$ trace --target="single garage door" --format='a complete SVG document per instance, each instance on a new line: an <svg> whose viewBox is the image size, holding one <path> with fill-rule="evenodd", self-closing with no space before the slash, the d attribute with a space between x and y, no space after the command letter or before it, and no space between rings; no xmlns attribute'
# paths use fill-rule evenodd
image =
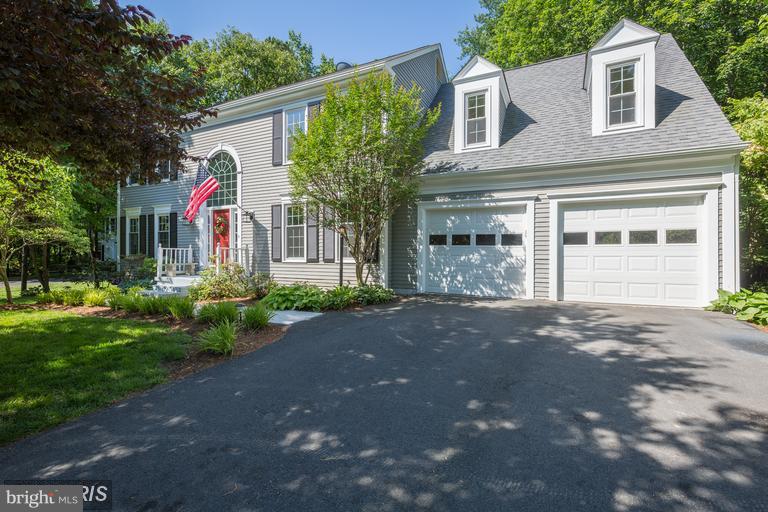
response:
<svg viewBox="0 0 768 512"><path fill-rule="evenodd" d="M675 198L616 203L579 204L562 206L562 273L561 292L564 300L657 305L699 306L703 303L706 257L703 236L704 217L703 198Z"/></svg>
<svg viewBox="0 0 768 512"><path fill-rule="evenodd" d="M425 292L487 296L520 297L525 295L525 277L526 267L524 242L525 206L498 208L452 209L427 210L426 215L426 235Z"/></svg>

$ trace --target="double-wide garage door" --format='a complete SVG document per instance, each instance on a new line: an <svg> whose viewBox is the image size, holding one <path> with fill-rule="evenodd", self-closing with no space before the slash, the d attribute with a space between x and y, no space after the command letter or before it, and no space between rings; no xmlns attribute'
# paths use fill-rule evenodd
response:
<svg viewBox="0 0 768 512"><path fill-rule="evenodd" d="M562 256L562 299L568 300L658 305L697 306L702 304L705 284L706 260L704 233L704 210L702 198L676 198L617 203L602 203L563 205L562 210L561 252Z"/></svg>
<svg viewBox="0 0 768 512"><path fill-rule="evenodd" d="M525 206L499 208L447 209L430 210L426 212L425 238L426 246L425 277L424 285L427 292L488 296L521 297L525 295L525 278L526 268L524 240Z"/></svg>

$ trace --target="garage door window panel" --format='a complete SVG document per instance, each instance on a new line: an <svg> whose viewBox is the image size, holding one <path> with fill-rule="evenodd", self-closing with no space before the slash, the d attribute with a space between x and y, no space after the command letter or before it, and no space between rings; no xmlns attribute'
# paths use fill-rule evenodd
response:
<svg viewBox="0 0 768 512"><path fill-rule="evenodd" d="M567 232L563 234L563 245L588 245L588 232Z"/></svg>
<svg viewBox="0 0 768 512"><path fill-rule="evenodd" d="M443 246L447 245L447 234L431 234L429 237L429 246Z"/></svg>
<svg viewBox="0 0 768 512"><path fill-rule="evenodd" d="M595 245L620 245L622 242L622 235L621 231L599 231L595 233Z"/></svg>
<svg viewBox="0 0 768 512"><path fill-rule="evenodd" d="M523 246L523 241L522 234L518 233L510 233L506 234L501 234L501 246Z"/></svg>
<svg viewBox="0 0 768 512"><path fill-rule="evenodd" d="M633 245L654 245L658 244L658 232L655 230L631 230L629 233L629 243Z"/></svg>
<svg viewBox="0 0 768 512"><path fill-rule="evenodd" d="M475 238L475 244L478 246L496 246L496 234L477 234Z"/></svg>
<svg viewBox="0 0 768 512"><path fill-rule="evenodd" d="M467 246L471 245L471 234L453 234L451 237L451 246Z"/></svg>
<svg viewBox="0 0 768 512"><path fill-rule="evenodd" d="M666 244L697 244L697 229L667 229L665 235Z"/></svg>

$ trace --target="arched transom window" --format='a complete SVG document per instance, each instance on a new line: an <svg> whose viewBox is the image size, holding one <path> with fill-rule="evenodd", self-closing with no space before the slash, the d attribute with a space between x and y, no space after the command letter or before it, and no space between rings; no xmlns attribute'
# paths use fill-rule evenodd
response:
<svg viewBox="0 0 768 512"><path fill-rule="evenodd" d="M208 206L213 207L232 205L237 202L239 203L237 184L237 166L234 158L228 151L219 151L209 158L208 163L208 172L219 181L220 187L208 200Z"/></svg>

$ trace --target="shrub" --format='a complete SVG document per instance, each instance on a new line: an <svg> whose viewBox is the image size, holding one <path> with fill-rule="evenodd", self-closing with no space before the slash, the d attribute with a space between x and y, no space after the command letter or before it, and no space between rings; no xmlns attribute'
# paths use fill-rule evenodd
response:
<svg viewBox="0 0 768 512"><path fill-rule="evenodd" d="M221 355L233 355L237 330L237 324L229 320L224 320L201 334L199 347L201 351L209 352Z"/></svg>
<svg viewBox="0 0 768 512"><path fill-rule="evenodd" d="M130 293L121 296L121 300L119 302L119 309L122 309L129 313L136 313L140 311L141 307L144 297L137 294Z"/></svg>
<svg viewBox="0 0 768 512"><path fill-rule="evenodd" d="M53 293L49 292L44 292L37 295L37 302L40 304L49 304L54 303L54 298Z"/></svg>
<svg viewBox="0 0 768 512"><path fill-rule="evenodd" d="M165 297L149 296L137 296L136 298L138 310L141 314L148 315L159 315L164 314L167 310L167 300Z"/></svg>
<svg viewBox="0 0 768 512"><path fill-rule="evenodd" d="M274 312L269 310L261 302L244 309L242 315L242 323L245 328L249 330L257 330L265 327L274 316Z"/></svg>
<svg viewBox="0 0 768 512"><path fill-rule="evenodd" d="M177 320L192 318L194 317L194 312L195 302L189 297L178 297L174 296L172 297L168 297L167 304L168 315Z"/></svg>
<svg viewBox="0 0 768 512"><path fill-rule="evenodd" d="M354 289L355 299L360 305L378 304L388 302L393 300L395 296L394 291L377 284L373 285L366 285L358 287Z"/></svg>
<svg viewBox="0 0 768 512"><path fill-rule="evenodd" d="M718 290L718 299L712 302L708 310L720 311L731 314L735 314L737 319L751 322L760 325L768 325L768 293L764 292L754 292L743 288L739 293L733 293L723 290Z"/></svg>
<svg viewBox="0 0 768 512"><path fill-rule="evenodd" d="M147 257L143 259L142 263L138 270L137 274L143 278L151 278L156 276L157 268L157 263L156 259Z"/></svg>
<svg viewBox="0 0 768 512"><path fill-rule="evenodd" d="M250 277L240 264L228 264L221 267L220 273L216 273L216 268L212 266L202 271L199 283L190 289L190 296L195 300L210 300L227 298L246 297L260 298L266 295L275 283L270 273L258 273Z"/></svg>
<svg viewBox="0 0 768 512"><path fill-rule="evenodd" d="M75 306L82 305L85 292L85 289L69 288L67 289L57 290L53 290L44 298L58 305Z"/></svg>
<svg viewBox="0 0 768 512"><path fill-rule="evenodd" d="M251 279L248 296L251 296L258 299L265 297L273 287L278 286L272 275L266 272L258 272Z"/></svg>
<svg viewBox="0 0 768 512"><path fill-rule="evenodd" d="M92 289L87 291L86 291L83 297L83 305L91 307L102 306L106 306L109 295L108 290L96 289Z"/></svg>
<svg viewBox="0 0 768 512"><path fill-rule="evenodd" d="M154 278L144 278L142 279L137 279L127 280L121 281L118 285L121 290L125 292L129 292L132 290L136 290L143 291L141 290L151 289L154 285Z"/></svg>
<svg viewBox="0 0 768 512"><path fill-rule="evenodd" d="M325 292L323 303L323 309L340 310L344 309L352 305L356 302L356 298L355 289L349 286L341 285Z"/></svg>
<svg viewBox="0 0 768 512"><path fill-rule="evenodd" d="M261 301L267 308L275 310L296 310L319 311L323 308L324 302L324 292L317 286L304 283L298 283L293 285L277 286L273 287L265 298Z"/></svg>
<svg viewBox="0 0 768 512"><path fill-rule="evenodd" d="M198 313L198 320L202 322L215 325L227 321L234 323L238 320L239 315L236 304L231 302L204 304Z"/></svg>
<svg viewBox="0 0 768 512"><path fill-rule="evenodd" d="M43 286L38 285L36 286L30 287L25 290L21 291L20 296L23 297L34 297L44 293L42 287Z"/></svg>

